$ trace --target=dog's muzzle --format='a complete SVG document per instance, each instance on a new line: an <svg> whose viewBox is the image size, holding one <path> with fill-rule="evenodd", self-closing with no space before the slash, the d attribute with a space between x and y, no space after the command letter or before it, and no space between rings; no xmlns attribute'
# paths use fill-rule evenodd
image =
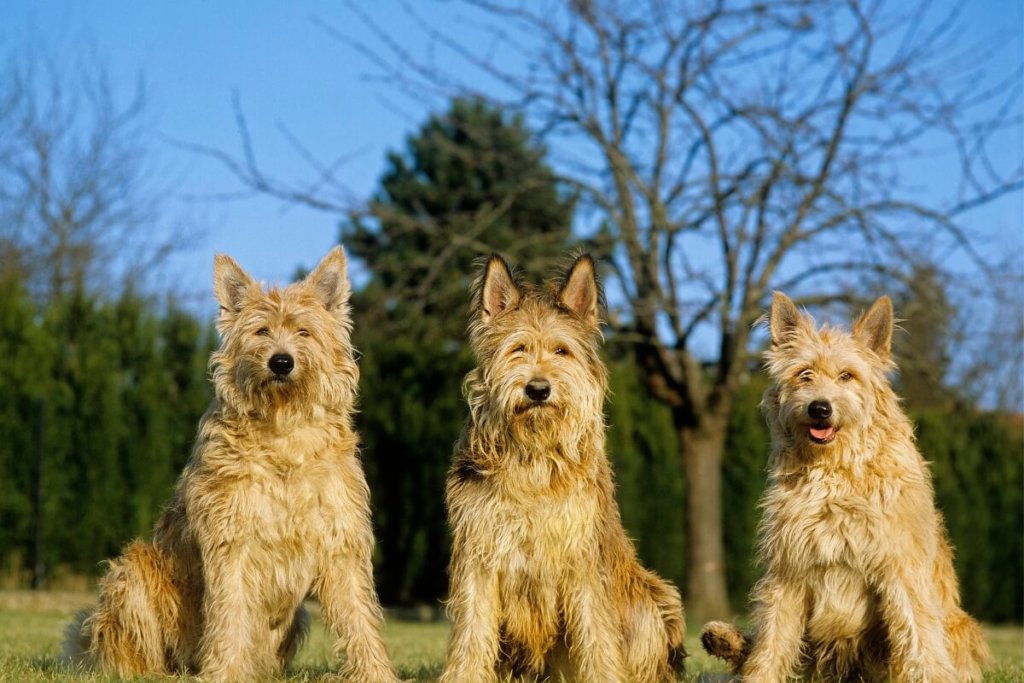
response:
<svg viewBox="0 0 1024 683"><path fill-rule="evenodd" d="M551 386L549 381L543 378L534 378L527 383L524 390L527 397L536 402L541 403L547 400L551 393Z"/></svg>
<svg viewBox="0 0 1024 683"><path fill-rule="evenodd" d="M812 422L808 427L808 436L812 442L819 444L827 444L834 440L837 430L830 420L833 414L832 405L826 400L815 400L808 405L807 413Z"/></svg>
<svg viewBox="0 0 1024 683"><path fill-rule="evenodd" d="M268 362L269 369L277 376L282 378L291 373L294 368L294 359L290 354L282 353L272 355Z"/></svg>

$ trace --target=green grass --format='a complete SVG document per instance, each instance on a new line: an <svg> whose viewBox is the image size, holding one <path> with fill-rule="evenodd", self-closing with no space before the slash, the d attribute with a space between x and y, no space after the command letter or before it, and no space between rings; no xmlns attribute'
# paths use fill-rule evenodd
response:
<svg viewBox="0 0 1024 683"><path fill-rule="evenodd" d="M0 683L37 683L45 681L78 681L91 683L116 680L105 676L73 673L64 670L56 661L64 628L76 610L90 604L92 596L86 593L56 592L0 591ZM392 658L402 678L418 681L435 681L443 664L448 631L447 623L428 623L388 620L384 634ZM994 683L1024 682L1024 630L1018 627L990 627L985 630L993 653L993 664L985 679ZM314 623L310 638L293 663L287 680L304 683L327 679L337 666L330 654L331 642L314 610ZM687 647L691 655L687 662L687 681L699 681L702 673L726 671L721 664L710 660L702 651L696 637L697 629L691 627ZM151 677L138 680L167 681L167 677Z"/></svg>

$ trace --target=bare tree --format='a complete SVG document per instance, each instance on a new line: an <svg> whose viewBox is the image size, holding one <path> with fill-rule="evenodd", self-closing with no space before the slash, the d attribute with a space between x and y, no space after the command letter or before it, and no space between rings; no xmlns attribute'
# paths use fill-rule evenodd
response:
<svg viewBox="0 0 1024 683"><path fill-rule="evenodd" d="M562 180L578 190L583 210L576 227L605 252L616 339L632 343L651 395L672 408L687 489L688 551L687 610L697 620L728 615L722 532L722 464L726 422L757 342L753 329L773 289L787 290L805 305L863 303L865 279L904 283L922 266L948 278L951 259L982 277L991 275L976 246L982 235L964 219L972 209L1021 190L1024 174L1019 156L1009 162L995 154L1007 130L1020 125L1020 70L1000 80L985 72L989 45L965 45L958 38L958 15L933 17L927 0L914 5L856 0L672 0L536 2L512 0L462 0L465 43L406 3L403 7L430 39L424 57L413 53L353 2L347 3L360 28L341 30L315 19L324 30L362 55L384 85L429 105L454 97L484 98L522 115L545 137ZM219 150L199 149L220 158L249 188L325 210L354 211L350 196L329 192L338 166L311 162L318 176L308 184L284 184L260 171L241 117L244 154L242 162ZM950 181L949 202L937 202L906 176L928 165L942 165ZM439 67L441 51L463 63L454 70Z"/></svg>
<svg viewBox="0 0 1024 683"><path fill-rule="evenodd" d="M975 249L976 234L961 219L971 209L1022 188L1020 158L1008 165L991 154L1008 128L1019 124L1020 71L1000 81L985 76L986 47L957 42L957 16L931 17L927 1L916 5L853 0L775 0L698 2L583 0L565 3L465 0L469 23L488 39L486 52L459 42L408 5L438 49L464 59L461 78L408 51L352 4L369 37L327 29L363 54L387 82L416 97L485 96L523 114L543 132L556 154L557 168L588 202L596 233L608 246L610 301L620 304L614 323L620 336L633 342L652 396L672 407L688 492L688 611L698 619L728 615L722 535L721 469L726 421L751 356L752 330L773 288L793 292L804 304L857 300L863 275L908 279L916 263L938 268L952 249L984 273L986 265ZM942 163L959 183L949 203L936 203L900 175L914 163Z"/></svg>
<svg viewBox="0 0 1024 683"><path fill-rule="evenodd" d="M91 50L74 48L60 59L38 44L11 53L0 69L0 268L16 269L41 301L60 296L72 290L140 286L150 271L172 251L185 245L189 237L179 232L172 238L163 227L166 189L156 177L145 86L140 78L127 96L120 98L104 65Z"/></svg>

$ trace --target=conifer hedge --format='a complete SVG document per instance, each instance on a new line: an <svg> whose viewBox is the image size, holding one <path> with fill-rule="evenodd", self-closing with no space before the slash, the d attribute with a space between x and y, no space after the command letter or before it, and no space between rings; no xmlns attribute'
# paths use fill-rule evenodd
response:
<svg viewBox="0 0 1024 683"><path fill-rule="evenodd" d="M175 307L159 308L128 293L111 302L80 294L39 307L14 276L0 277L0 441L0 577L5 585L27 585L35 559L50 579L69 572L92 575L133 536L147 535L189 453L197 422L210 398L205 361L216 340L209 324ZM454 347L423 355L417 341L375 337L365 350L360 425L378 535L378 589L389 602L435 602L446 587L447 540L442 491L451 445L464 417L463 400L457 391L470 358ZM954 545L964 604L972 614L989 621L1021 621L1024 602L1024 432L1021 421L959 405L912 412L924 456L932 463L937 498ZM683 586L686 524L683 476L669 409L647 397L634 364L628 356L609 360L611 394L606 407L609 426L608 451L614 465L622 517L644 563ZM754 372L742 388L728 427L724 477L724 514L728 585L734 610L742 611L758 570L753 561L759 499L764 486L769 437L758 407L765 379Z"/></svg>

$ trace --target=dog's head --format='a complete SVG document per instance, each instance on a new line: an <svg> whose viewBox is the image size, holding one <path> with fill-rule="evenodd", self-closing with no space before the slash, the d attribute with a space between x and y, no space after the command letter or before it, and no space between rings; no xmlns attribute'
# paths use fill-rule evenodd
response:
<svg viewBox="0 0 1024 683"><path fill-rule="evenodd" d="M221 347L210 359L218 397L241 410L263 412L279 405L344 407L353 399L358 377L350 340L351 320L348 302L350 291L344 251L336 246L306 278L283 289L276 287L265 289L255 281L230 257L220 254L215 257L214 286L220 309L217 327L222 339Z"/></svg>
<svg viewBox="0 0 1024 683"><path fill-rule="evenodd" d="M881 297L852 325L852 331L826 326L816 328L813 320L782 293L775 292L768 318L771 344L765 355L767 369L773 381L763 400L762 407L779 449L812 458L836 448L857 449L864 429L876 417L882 392L889 392L888 374L894 367L891 357L891 342L894 324L892 303L888 297Z"/></svg>
<svg viewBox="0 0 1024 683"><path fill-rule="evenodd" d="M494 255L487 260L474 286L470 335L471 344L478 360L478 366L467 379L467 395L478 422L502 423L535 437L546 431L552 434L557 431L570 435L595 419L601 419L606 388L606 372L599 356L602 295L593 260L587 255L578 257L559 279L542 288L519 283L502 257Z"/></svg>

